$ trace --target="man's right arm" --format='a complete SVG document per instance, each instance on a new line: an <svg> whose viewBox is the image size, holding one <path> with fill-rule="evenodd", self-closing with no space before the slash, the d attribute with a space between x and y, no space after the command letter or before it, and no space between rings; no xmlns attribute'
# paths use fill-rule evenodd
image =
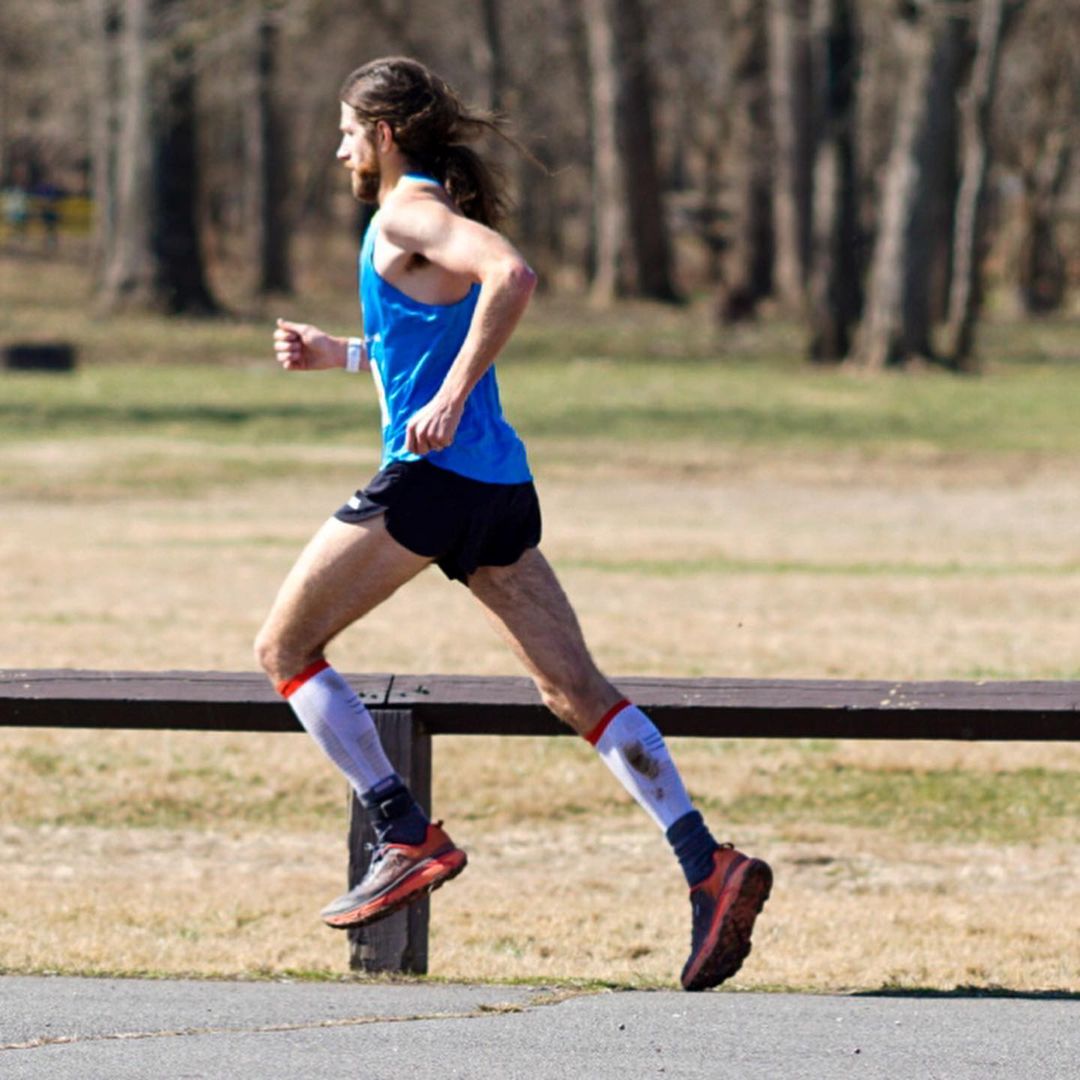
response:
<svg viewBox="0 0 1080 1080"><path fill-rule="evenodd" d="M273 335L275 356L284 369L300 371L326 370L336 368L349 368L353 370L367 370L369 365L362 340L334 337L309 324L290 322L279 318Z"/></svg>

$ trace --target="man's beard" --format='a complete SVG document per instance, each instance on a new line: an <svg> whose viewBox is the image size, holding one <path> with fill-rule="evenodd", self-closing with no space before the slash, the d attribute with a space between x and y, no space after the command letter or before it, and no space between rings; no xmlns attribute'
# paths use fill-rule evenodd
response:
<svg viewBox="0 0 1080 1080"><path fill-rule="evenodd" d="M351 171L351 186L354 197L359 201L367 203L377 203L381 181L381 173L377 165L372 166L361 166Z"/></svg>

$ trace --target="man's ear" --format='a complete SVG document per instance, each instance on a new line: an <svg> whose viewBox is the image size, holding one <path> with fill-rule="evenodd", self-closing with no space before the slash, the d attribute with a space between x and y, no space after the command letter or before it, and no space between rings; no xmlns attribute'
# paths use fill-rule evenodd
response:
<svg viewBox="0 0 1080 1080"><path fill-rule="evenodd" d="M380 153L387 153L393 145L394 141L394 137L393 130L388 122L384 120L377 120L375 126L375 136L376 146Z"/></svg>

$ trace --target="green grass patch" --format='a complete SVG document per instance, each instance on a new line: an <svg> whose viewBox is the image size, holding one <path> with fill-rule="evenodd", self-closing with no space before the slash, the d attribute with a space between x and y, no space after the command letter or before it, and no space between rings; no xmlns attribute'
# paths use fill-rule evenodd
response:
<svg viewBox="0 0 1080 1080"><path fill-rule="evenodd" d="M3 379L4 398L0 403L0 437L11 440L123 437L188 440L216 444L329 444L378 440L378 407L369 385L345 384L342 373L290 377L270 366L266 370L204 365L148 367L120 364L85 369L70 375L7 374Z"/></svg>
<svg viewBox="0 0 1080 1080"><path fill-rule="evenodd" d="M510 357L500 367L507 414L532 446L576 457L609 454L611 444L648 450L660 444L678 446L807 448L877 452L1024 452L1071 453L1080 451L1080 425L1075 424L1075 402L1080 399L1080 366L1061 365L1033 375L1020 366L980 379L886 376L871 380L837 372L826 374L783 363L738 363L667 360L661 365L631 356L618 362L552 359L517 361ZM0 440L13 441L131 437L186 440L217 445L377 446L379 425L377 402L368 381L333 372L305 376L278 372L269 360L267 367L102 365L67 376L5 373L0 404Z"/></svg>
<svg viewBox="0 0 1080 1080"><path fill-rule="evenodd" d="M526 365L504 364L505 395L520 429L532 440L576 438L581 444L605 440L648 447L660 442L705 442L718 447L729 446L958 452L1032 451L1073 452L1080 449L1080 425L1075 425L1073 404L1080 392L1080 366L1065 364L1032 370L1022 366L1004 366L982 379L962 379L944 375L862 377L841 371L821 372L781 357L731 358L721 353L710 363L685 359L643 360L632 354L618 361L556 363L548 359Z"/></svg>
<svg viewBox="0 0 1080 1080"><path fill-rule="evenodd" d="M1072 772L1030 768L1008 772L976 773L960 770L868 769L832 764L809 764L768 778L767 790L728 801L706 799L703 804L732 821L745 823L796 824L807 821L885 830L915 841L1031 843L1076 835L1075 811L1080 802L1080 779Z"/></svg>

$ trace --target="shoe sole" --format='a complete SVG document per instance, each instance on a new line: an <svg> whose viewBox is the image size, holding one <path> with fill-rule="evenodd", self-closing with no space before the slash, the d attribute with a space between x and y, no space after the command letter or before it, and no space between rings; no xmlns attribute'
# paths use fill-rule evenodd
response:
<svg viewBox="0 0 1080 1080"><path fill-rule="evenodd" d="M715 987L736 973L751 951L751 935L756 918L770 894L772 885L772 870L762 860L750 859L740 878L732 887L738 890L720 921L713 929L700 951L698 961L683 977L683 988L688 991L699 991Z"/></svg>
<svg viewBox="0 0 1080 1080"><path fill-rule="evenodd" d="M372 924L423 898L460 874L467 866L467 854L459 848L431 858L417 867L402 881L387 893L353 909L323 917L325 923L335 929L348 929Z"/></svg>

